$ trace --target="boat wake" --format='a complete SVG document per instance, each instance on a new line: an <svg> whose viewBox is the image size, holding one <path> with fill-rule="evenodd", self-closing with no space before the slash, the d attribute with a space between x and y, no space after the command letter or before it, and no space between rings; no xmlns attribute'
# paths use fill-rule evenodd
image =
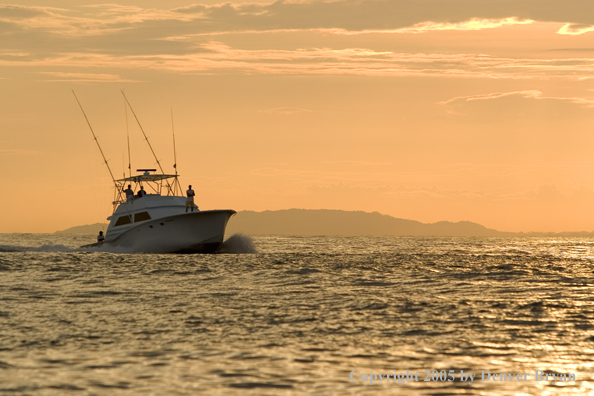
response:
<svg viewBox="0 0 594 396"><path fill-rule="evenodd" d="M252 239L248 236L241 234L234 234L224 241L222 245L218 249L217 253L237 254L248 253L257 253L257 250L254 244Z"/></svg>
<svg viewBox="0 0 594 396"><path fill-rule="evenodd" d="M14 245L0 245L0 252L72 252L81 251L81 249L72 248L62 245L56 245L50 244L48 245L43 245L39 247L16 246Z"/></svg>
<svg viewBox="0 0 594 396"><path fill-rule="evenodd" d="M57 244L55 245L49 244L36 247L10 245L0 245L0 253L7 252L37 252L41 253L46 252L93 252L116 253L133 253L138 252L138 247L127 247L129 248L104 246L100 248L86 248L82 247L78 248L73 248Z"/></svg>
<svg viewBox="0 0 594 396"><path fill-rule="evenodd" d="M146 241L136 240L133 245L128 245L124 246L118 245L113 245L109 243L105 243L99 246L82 247L76 250L82 252L93 252L116 253L141 253L139 254L150 252L152 248L151 241ZM222 243L215 253L220 254L236 254L257 253L257 250L251 238L242 234L234 234Z"/></svg>
<svg viewBox="0 0 594 396"><path fill-rule="evenodd" d="M42 246L34 247L29 246L7 245L0 245L0 253L7 252L37 252L41 253L48 252L96 252L119 253L131 253L134 251L131 249L126 249L114 247L110 249L108 248L99 249L97 248L85 248L81 247L77 248L74 248L59 244L47 244Z"/></svg>
<svg viewBox="0 0 594 396"><path fill-rule="evenodd" d="M102 253L141 253L150 250L150 245L143 246L142 242L131 246L114 246L107 243L104 245L100 246L73 248L58 244L48 244L37 247L10 245L0 245L0 253L7 252L79 252L83 253L87 252ZM216 253L234 254L257 253L257 250L251 238L242 234L234 234L222 243Z"/></svg>

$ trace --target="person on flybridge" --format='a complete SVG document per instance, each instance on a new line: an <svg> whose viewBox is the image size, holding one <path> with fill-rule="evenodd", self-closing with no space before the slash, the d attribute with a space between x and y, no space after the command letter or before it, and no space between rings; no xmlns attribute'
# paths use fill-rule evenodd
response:
<svg viewBox="0 0 594 396"><path fill-rule="evenodd" d="M138 194L137 192L139 198L144 197L146 195L146 191L145 191L143 186L140 186L140 190L138 192Z"/></svg>
<svg viewBox="0 0 594 396"><path fill-rule="evenodd" d="M195 193L193 189L192 191L192 187L193 186L189 185L189 189L187 191L186 208L186 212L187 212L189 207L190 207L192 212L194 211L194 199Z"/></svg>
<svg viewBox="0 0 594 396"><path fill-rule="evenodd" d="M104 241L105 239L105 237L103 235L103 231L99 231L99 235L97 237L97 242L100 243Z"/></svg>
<svg viewBox="0 0 594 396"><path fill-rule="evenodd" d="M134 198L134 193L132 189L131 190L131 185L128 185L128 188L123 191L125 193L126 197L126 201L132 201Z"/></svg>

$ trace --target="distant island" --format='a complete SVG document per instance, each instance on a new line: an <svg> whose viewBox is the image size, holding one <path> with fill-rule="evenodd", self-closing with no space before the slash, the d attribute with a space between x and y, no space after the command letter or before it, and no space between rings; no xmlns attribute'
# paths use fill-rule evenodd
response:
<svg viewBox="0 0 594 396"><path fill-rule="evenodd" d="M241 211L231 218L227 227L227 235L238 233L249 235L298 235L303 236L322 235L355 236L458 236L466 237L475 236L540 236L563 237L594 237L594 232L573 232L551 233L534 232L526 233L505 232L487 228L479 224L467 221L455 222L443 221L429 224L407 219L401 219L375 212L371 213L360 211L292 209L284 210L256 212L252 211ZM107 230L107 224L101 223L96 223L91 225L83 225L56 232L62 234L96 234L101 230Z"/></svg>
<svg viewBox="0 0 594 396"><path fill-rule="evenodd" d="M69 228L68 229L54 232L56 234L64 234L81 235L98 234L99 231L106 231L109 223L96 223L89 225L82 225Z"/></svg>

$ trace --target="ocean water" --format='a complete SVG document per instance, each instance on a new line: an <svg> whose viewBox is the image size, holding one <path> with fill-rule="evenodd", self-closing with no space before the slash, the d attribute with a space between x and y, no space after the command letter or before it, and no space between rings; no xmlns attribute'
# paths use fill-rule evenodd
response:
<svg viewBox="0 0 594 396"><path fill-rule="evenodd" d="M594 238L417 238L387 237L232 237L226 247L228 254L206 255L160 255L87 252L76 247L93 242L94 236L70 236L46 234L0 234L0 395L504 395L541 395L594 394Z"/></svg>

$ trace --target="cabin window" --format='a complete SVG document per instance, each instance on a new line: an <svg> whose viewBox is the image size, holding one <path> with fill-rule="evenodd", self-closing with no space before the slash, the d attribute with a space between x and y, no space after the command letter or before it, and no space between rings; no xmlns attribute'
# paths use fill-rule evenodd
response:
<svg viewBox="0 0 594 396"><path fill-rule="evenodd" d="M119 218L118 219L114 226L118 226L127 224L131 223L131 221L130 216L123 216Z"/></svg>
<svg viewBox="0 0 594 396"><path fill-rule="evenodd" d="M137 222L141 221L150 220L151 218L148 212L139 212L141 213L136 213L134 216L134 221Z"/></svg>

